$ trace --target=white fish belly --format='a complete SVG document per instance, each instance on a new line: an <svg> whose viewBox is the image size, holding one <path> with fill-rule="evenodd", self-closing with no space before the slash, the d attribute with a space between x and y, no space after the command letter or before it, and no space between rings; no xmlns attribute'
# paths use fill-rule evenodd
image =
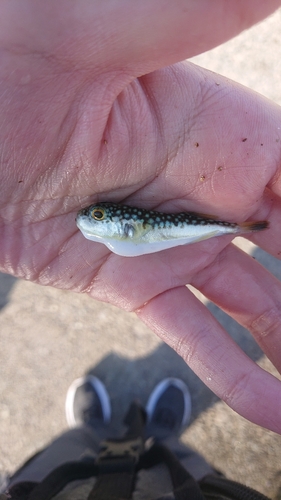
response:
<svg viewBox="0 0 281 500"><path fill-rule="evenodd" d="M197 242L217 236L225 234L229 234L238 232L237 228L221 226L211 225L209 226L198 226L191 227L188 236L179 236L179 232L178 228L173 228L177 230L177 235L175 235L176 231L173 231L173 235L171 234L171 230L162 229L159 231L150 231L143 236L143 238L136 241L132 241L128 239L124 240L119 240L107 239L102 242L113 252L121 256L131 257L158 252L163 250ZM187 232L185 228L185 233Z"/></svg>

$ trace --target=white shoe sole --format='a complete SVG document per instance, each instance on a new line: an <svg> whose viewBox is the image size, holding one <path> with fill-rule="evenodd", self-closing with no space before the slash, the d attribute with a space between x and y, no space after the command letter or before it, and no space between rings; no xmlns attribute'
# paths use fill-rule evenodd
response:
<svg viewBox="0 0 281 500"><path fill-rule="evenodd" d="M77 425L74 415L73 411L75 394L78 388L87 382L91 384L95 390L100 400L103 414L103 418L105 423L109 423L111 416L111 406L109 396L104 384L96 377L92 375L87 376L75 379L68 389L65 404L65 411L67 423L70 428L76 427Z"/></svg>

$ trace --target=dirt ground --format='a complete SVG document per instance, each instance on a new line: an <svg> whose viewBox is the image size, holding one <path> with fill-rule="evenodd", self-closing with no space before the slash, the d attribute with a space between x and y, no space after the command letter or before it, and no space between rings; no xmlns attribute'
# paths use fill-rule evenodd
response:
<svg viewBox="0 0 281 500"><path fill-rule="evenodd" d="M119 422L130 400L137 397L145 404L150 391L158 381L167 376L177 376L186 381L191 390L193 407L191 424L183 434L182 440L203 454L208 461L231 478L242 482L273 498L281 498L281 437L246 421L231 410L208 389L173 351L164 344L132 314L123 312L84 296L40 286L0 274L0 427L1 431L0 454L0 472L11 472L25 459L66 428L64 412L64 402L67 389L73 379L89 372L96 374L104 381L111 396L114 414ZM195 63L222 74L254 89L281 104L281 9L272 17L219 48L193 59ZM212 304L205 303L249 356L262 366L276 375L275 371L248 333ZM281 276L280 262L245 241L242 248L251 253L280 280Z"/></svg>

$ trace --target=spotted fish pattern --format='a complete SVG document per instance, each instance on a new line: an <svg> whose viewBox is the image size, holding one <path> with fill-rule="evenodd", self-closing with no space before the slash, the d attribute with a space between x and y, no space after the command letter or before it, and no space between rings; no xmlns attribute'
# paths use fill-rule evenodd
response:
<svg viewBox="0 0 281 500"><path fill-rule="evenodd" d="M262 230L268 227L268 221L236 223L219 220L212 216L191 212L167 213L140 208L106 202L92 205L79 211L77 215L76 222L78 227L87 239L103 243L112 251L123 256L134 256L152 253L178 246L225 234L240 234Z"/></svg>

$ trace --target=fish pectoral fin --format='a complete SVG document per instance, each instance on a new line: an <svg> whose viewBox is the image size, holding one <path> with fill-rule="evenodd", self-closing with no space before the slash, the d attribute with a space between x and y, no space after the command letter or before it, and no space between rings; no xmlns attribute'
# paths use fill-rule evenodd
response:
<svg viewBox="0 0 281 500"><path fill-rule="evenodd" d="M129 223L125 223L124 228L124 233L126 237L133 238L135 234L135 229L133 225Z"/></svg>

